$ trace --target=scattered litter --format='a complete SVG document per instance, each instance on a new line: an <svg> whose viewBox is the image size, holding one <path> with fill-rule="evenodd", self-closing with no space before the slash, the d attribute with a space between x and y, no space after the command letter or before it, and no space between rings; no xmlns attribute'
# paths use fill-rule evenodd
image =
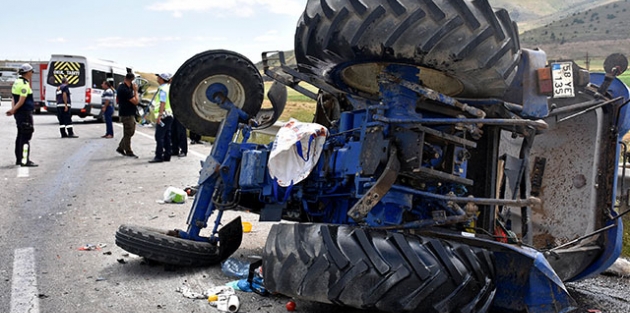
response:
<svg viewBox="0 0 630 313"><path fill-rule="evenodd" d="M295 311L296 307L296 303L293 301L289 301L286 303L286 307L287 311Z"/></svg>
<svg viewBox="0 0 630 313"><path fill-rule="evenodd" d="M118 263L122 264L126 264L127 263L124 259L120 258L121 259L117 259Z"/></svg>
<svg viewBox="0 0 630 313"><path fill-rule="evenodd" d="M210 287L206 292L207 295L211 295L228 294L235 294L234 289L227 286L213 286L215 287Z"/></svg>
<svg viewBox="0 0 630 313"><path fill-rule="evenodd" d="M262 272L262 258L255 256L249 257L256 260L254 262L250 263L234 258L229 258L222 262L222 272L228 276L241 279L227 283L226 285L238 290L246 292L254 292L263 296L267 296L268 292L264 287Z"/></svg>
<svg viewBox="0 0 630 313"><path fill-rule="evenodd" d="M171 213L167 216L170 218L176 217L176 214L172 213Z"/></svg>
<svg viewBox="0 0 630 313"><path fill-rule="evenodd" d="M249 222L242 222L243 231L244 233L248 233L251 232L252 228L252 224Z"/></svg>
<svg viewBox="0 0 630 313"><path fill-rule="evenodd" d="M225 285L240 291L247 292L253 292L265 296L269 294L264 287L262 277L255 275L252 279L252 281L248 281L248 279L242 279L234 281L229 282Z"/></svg>
<svg viewBox="0 0 630 313"><path fill-rule="evenodd" d="M240 307L240 301L233 288L228 286L216 286L212 287L205 292L209 302L212 306L216 306L219 311L228 312L237 312Z"/></svg>
<svg viewBox="0 0 630 313"><path fill-rule="evenodd" d="M219 311L228 312L236 312L239 310L240 306L240 301L237 295L233 294L229 295L219 295L217 301L211 303L216 303L216 306Z"/></svg>
<svg viewBox="0 0 630 313"><path fill-rule="evenodd" d="M245 261L230 257L221 263L221 269L224 274L230 277L239 278L247 278L249 271L249 263Z"/></svg>
<svg viewBox="0 0 630 313"><path fill-rule="evenodd" d="M189 287L184 285L177 288L176 291L182 293L183 296L187 298L194 299L205 299L208 297L202 293L193 292Z"/></svg>
<svg viewBox="0 0 630 313"><path fill-rule="evenodd" d="M192 291L188 286L183 285L177 288L176 291L181 293L184 297L192 299L207 299L212 306L216 306L217 309L224 312L237 312L240 307L240 301L233 288L226 286L218 286L212 287L201 293Z"/></svg>
<svg viewBox="0 0 630 313"><path fill-rule="evenodd" d="M95 245L91 244L87 244L83 246L78 248L78 250L83 251L88 251L101 250L101 248L106 247L106 244L101 244Z"/></svg>
<svg viewBox="0 0 630 313"><path fill-rule="evenodd" d="M169 186L165 191L163 195L163 199L164 203L185 203L186 200L188 195L187 195L186 191L183 190L175 187Z"/></svg>
<svg viewBox="0 0 630 313"><path fill-rule="evenodd" d="M198 190L198 186L190 186L192 187L187 187L183 190L187 193L187 195L192 197L196 194Z"/></svg>
<svg viewBox="0 0 630 313"><path fill-rule="evenodd" d="M158 216L153 216L149 217L149 220L153 220L158 218Z"/></svg>
<svg viewBox="0 0 630 313"><path fill-rule="evenodd" d="M43 299L45 299L49 297L48 295L44 294L38 294L38 298Z"/></svg>
<svg viewBox="0 0 630 313"><path fill-rule="evenodd" d="M107 279L103 277L98 277L97 276L96 281L104 281Z"/></svg>
<svg viewBox="0 0 630 313"><path fill-rule="evenodd" d="M105 255L112 255L112 252L111 251L107 251L102 253Z"/></svg>

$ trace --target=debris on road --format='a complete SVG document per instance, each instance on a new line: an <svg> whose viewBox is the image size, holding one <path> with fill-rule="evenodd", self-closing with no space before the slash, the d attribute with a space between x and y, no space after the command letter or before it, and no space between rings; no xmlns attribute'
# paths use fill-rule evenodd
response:
<svg viewBox="0 0 630 313"><path fill-rule="evenodd" d="M170 186L165 191L163 195L163 203L185 203L188 196L187 192L182 189Z"/></svg>
<svg viewBox="0 0 630 313"><path fill-rule="evenodd" d="M296 307L296 303L293 301L289 301L286 303L286 307L287 311L295 311Z"/></svg>
<svg viewBox="0 0 630 313"><path fill-rule="evenodd" d="M104 244L100 244L96 245L92 244L87 244L83 246L78 248L78 250L83 251L89 251L100 250L108 245Z"/></svg>
<svg viewBox="0 0 630 313"><path fill-rule="evenodd" d="M184 285L179 287L176 290L176 292L181 292L184 297L192 299L204 299L208 297L202 293L198 293L191 290L190 287Z"/></svg>
<svg viewBox="0 0 630 313"><path fill-rule="evenodd" d="M237 278L247 278L249 271L249 263L245 261L230 257L221 263L221 269L223 273L227 276Z"/></svg>
<svg viewBox="0 0 630 313"><path fill-rule="evenodd" d="M215 306L219 311L228 312L237 312L240 307L240 301L238 297L235 293L235 289L228 286L218 286L212 287L201 293L192 291L190 287L184 285L177 288L176 291L181 293L184 297L192 299L207 299L211 306Z"/></svg>

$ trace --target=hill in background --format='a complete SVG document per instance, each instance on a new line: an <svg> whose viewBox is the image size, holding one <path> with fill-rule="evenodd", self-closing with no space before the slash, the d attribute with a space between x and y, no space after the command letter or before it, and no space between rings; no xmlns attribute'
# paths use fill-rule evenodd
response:
<svg viewBox="0 0 630 313"><path fill-rule="evenodd" d="M517 1L511 0L488 0L493 7L500 8L505 8L509 13L512 19L518 23L520 31L524 31L539 27L552 22L569 16L575 13L583 12L597 6L608 4L620 0L521 0Z"/></svg>
<svg viewBox="0 0 630 313"><path fill-rule="evenodd" d="M558 58L585 59L586 53L591 57L603 59L609 54L618 52L627 54L630 49L630 34L628 30L630 26L630 2L623 0L596 6L580 12L576 12L565 17L531 30L526 31L520 34L521 47L530 48L538 47L545 51L550 58Z"/></svg>

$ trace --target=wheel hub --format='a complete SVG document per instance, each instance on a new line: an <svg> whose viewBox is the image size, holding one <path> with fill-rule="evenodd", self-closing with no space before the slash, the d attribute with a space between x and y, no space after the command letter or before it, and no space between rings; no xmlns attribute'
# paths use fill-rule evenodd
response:
<svg viewBox="0 0 630 313"><path fill-rule="evenodd" d="M194 90L192 107L196 114L208 121L215 122L219 122L225 118L226 111L220 108L215 97L220 93L227 97L237 108L242 108L246 99L245 90L241 84L237 80L230 76L226 75L213 75L201 81Z"/></svg>

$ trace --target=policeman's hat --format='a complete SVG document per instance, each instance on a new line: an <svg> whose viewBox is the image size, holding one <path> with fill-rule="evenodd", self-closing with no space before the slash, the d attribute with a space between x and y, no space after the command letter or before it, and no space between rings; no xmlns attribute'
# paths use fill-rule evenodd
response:
<svg viewBox="0 0 630 313"><path fill-rule="evenodd" d="M24 74L28 72L33 71L33 67L29 64L27 63L25 63L21 65L18 71L19 74Z"/></svg>

